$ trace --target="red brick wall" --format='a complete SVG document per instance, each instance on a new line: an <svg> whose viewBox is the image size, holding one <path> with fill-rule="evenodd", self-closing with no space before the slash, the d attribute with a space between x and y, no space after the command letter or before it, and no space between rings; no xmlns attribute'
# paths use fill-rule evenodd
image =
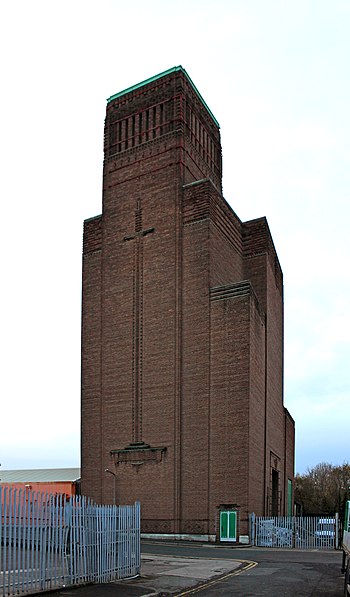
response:
<svg viewBox="0 0 350 597"><path fill-rule="evenodd" d="M243 279L242 246L241 222L228 206L220 195L211 190L211 215L210 258L210 283L211 287L221 286L239 281Z"/></svg>
<svg viewBox="0 0 350 597"><path fill-rule="evenodd" d="M250 300L249 288L243 295L236 293L233 286L231 296L226 297L219 291L211 296L211 344L210 415L210 503L211 533L216 532L212 526L215 512L221 505L237 506L245 517L248 507L249 426L249 398Z"/></svg>
<svg viewBox="0 0 350 597"><path fill-rule="evenodd" d="M287 476L293 475L293 423L284 416L282 377L283 355L283 316L282 275L265 217L243 224L221 196L221 150L219 129L185 75L179 71L117 97L108 104L105 131L105 156L103 190L103 216L86 221L84 229L82 348L82 491L98 501L112 502L115 481L104 469L116 470L116 499L120 504L141 500L143 532L216 533L220 507L239 507L239 531L246 534L249 511L263 514L269 501L272 455L278 459L281 491L281 510L285 504L284 488ZM150 446L149 451L136 446L139 441Z"/></svg>
<svg viewBox="0 0 350 597"><path fill-rule="evenodd" d="M208 294L209 278L208 264L209 260L209 231L208 220L186 223L183 230L182 328L182 355L181 428L181 472L182 532L208 533L208 480L209 446L208 422L209 414L209 382L210 360L208 339L210 322Z"/></svg>
<svg viewBox="0 0 350 597"><path fill-rule="evenodd" d="M272 486L272 468L277 469L279 476L279 514L284 514L285 503L284 498L286 484L285 471L284 413L283 404L283 277L266 219L262 218L243 223L244 262L246 277L250 278L259 301L264 313L265 333L265 435L265 477L266 491L264 513L271 514Z"/></svg>
<svg viewBox="0 0 350 597"><path fill-rule="evenodd" d="M177 460L174 421L178 416L176 403L178 394L177 381L179 362L177 333L179 313L177 290L180 272L179 253L179 227L175 224L178 218L179 202L176 198L178 191L178 169L173 160L173 153L169 152L170 163L159 164L159 160L149 159L143 175L138 177L137 185L133 179L118 186L118 202L115 194L108 198L111 211L104 238L103 263L104 312L106 316L103 329L103 345L104 433L103 455L105 464L109 465L109 454L111 450L124 447L139 438L153 446L167 446L167 455L161 466L145 465L131 469L125 464L118 466L118 497L124 501L142 498L143 516L146 520L172 521L168 529L162 521L160 530L174 531L174 498ZM135 231L135 212L139 196L141 200L142 229L154 228L154 232L142 238L143 264L143 287L140 299L142 304L142 339L141 363L142 393L140 400L140 410L141 438L133 436L133 423L135 416L130 398L133 394L133 331L135 324L135 306L133 296L133 274L135 259L136 240L123 240ZM105 476L103 480L111 485L111 479ZM152 492L145 492L145 486L152 487ZM157 495L157 509L153 507Z"/></svg>
<svg viewBox="0 0 350 597"><path fill-rule="evenodd" d="M194 454L197 446L191 426L208 396L208 380L201 385L197 364L188 360L187 370L183 374L184 355L203 346L203 330L195 339L182 319L190 321L193 303L186 312L185 279L186 250L182 251L182 182L191 182L209 175L221 189L221 152L219 132L184 77L177 77L139 90L108 105L105 134L105 155L103 209L104 216L102 262L102 379L103 397L100 417L103 422L102 459L100 469L100 485L105 499L112 500L113 477L104 473L104 468L113 466L109 451L128 445L131 440L134 416L130 398L133 392L133 328L135 321L133 302L133 272L135 260L134 241L123 239L134 232L135 210L139 199L142 212L142 229L153 228L154 232L143 239L142 344L142 394L140 405L142 440L154 446L166 446L166 453L160 466L152 465L131 467L123 464L118 466L117 499L126 501L142 498L144 528L168 532L180 529L180 494L181 490L182 528L193 529L194 519L193 505L198 502L198 492L186 481L194 476L203 479ZM207 518L207 500L203 495L202 512L196 515L195 529ZM207 305L206 335L208 331L208 282L205 283L204 301ZM151 88L150 108L145 110L145 98ZM199 426L207 434L207 413ZM202 373L208 378L208 358ZM203 403L195 407L194 395ZM147 484L152 487L152 493L144 492ZM83 475L83 490L89 486ZM145 118L149 124L149 133L145 129Z"/></svg>
<svg viewBox="0 0 350 597"><path fill-rule="evenodd" d="M295 426L294 421L287 409L285 409L285 451L286 455L285 466L285 482L284 503L285 513L287 514L288 501L287 503L288 495L287 490L288 478L294 483L295 453ZM294 495L294 486L293 487L293 497ZM294 496L292 502L294 505Z"/></svg>
<svg viewBox="0 0 350 597"><path fill-rule="evenodd" d="M263 514L265 502L265 477L264 473L266 448L265 441L265 335L266 331L264 314L256 298L256 295L252 292L250 307L250 371L249 394L249 494L248 511Z"/></svg>
<svg viewBox="0 0 350 597"><path fill-rule="evenodd" d="M98 217L85 222L84 227L83 280L82 297L83 304L82 313L82 383L81 428L82 443L81 448L81 465L84 472L84 492L92 497L97 503L101 503L102 496L101 491L101 470L103 465L102 456L102 436L101 432L102 418L101 373L101 267L102 217Z"/></svg>
<svg viewBox="0 0 350 597"><path fill-rule="evenodd" d="M280 501L278 514L283 514L283 499L281 501L284 484L284 411L282 407L283 401L283 342L282 333L283 331L282 290L276 282L275 272L272 269L270 260L267 258L267 368L266 372L267 376L267 450L277 456L279 460L278 466L280 489ZM270 474L270 461L268 458L267 465L267 473L271 491ZM268 510L267 514L273 513ZM270 499L269 507L272 505Z"/></svg>

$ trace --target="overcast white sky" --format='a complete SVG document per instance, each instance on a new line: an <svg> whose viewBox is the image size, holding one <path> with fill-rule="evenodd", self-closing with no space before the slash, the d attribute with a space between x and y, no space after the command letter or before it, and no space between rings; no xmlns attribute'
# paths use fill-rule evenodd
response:
<svg viewBox="0 0 350 597"><path fill-rule="evenodd" d="M341 464L349 459L350 363L349 271L350 163L350 0L94 0L1 0L0 9L1 90L0 95L1 281L1 343L2 347L0 457L2 469L79 466L80 386L81 250L83 220L101 212L103 126L107 96L178 64L185 68L219 122L223 138L224 196L242 220L267 216L284 274L285 292L285 404L296 420L296 469L299 473L321 461Z"/></svg>

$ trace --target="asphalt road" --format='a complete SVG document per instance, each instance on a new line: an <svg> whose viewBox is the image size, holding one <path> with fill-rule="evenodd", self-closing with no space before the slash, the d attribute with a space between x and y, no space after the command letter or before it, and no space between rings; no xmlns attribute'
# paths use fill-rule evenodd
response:
<svg viewBox="0 0 350 597"><path fill-rule="evenodd" d="M217 547L206 545L163 544L147 542L142 542L142 553L221 559L226 558L253 562L257 564L240 573L236 572L219 581L208 582L206 586L194 592L177 593L178 597L191 595L212 596L273 597L342 597L344 578L340 571L341 565L341 551L306 551L259 548L235 548Z"/></svg>
<svg viewBox="0 0 350 597"><path fill-rule="evenodd" d="M340 551L292 550L257 548L223 547L219 545L152 542L143 541L141 550L143 555L141 577L135 580L83 587L71 587L59 591L56 595L83 597L112 597L153 594L165 596L188 597L194 595L217 597L223 596L252 597L342 597L344 578L340 571L342 555ZM207 579L214 576L210 568L218 573L222 568L221 577ZM226 566L220 564L219 560L234 560ZM0 571L0 586L3 579ZM172 559L168 556L177 556ZM242 563L241 569L238 562Z"/></svg>

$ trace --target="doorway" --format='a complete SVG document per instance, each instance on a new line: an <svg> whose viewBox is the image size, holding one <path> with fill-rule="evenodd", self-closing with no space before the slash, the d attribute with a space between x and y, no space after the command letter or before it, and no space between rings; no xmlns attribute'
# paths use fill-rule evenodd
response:
<svg viewBox="0 0 350 597"><path fill-rule="evenodd" d="M237 511L220 511L220 541L224 541L237 542Z"/></svg>
<svg viewBox="0 0 350 597"><path fill-rule="evenodd" d="M279 514L279 474L277 470L272 469L272 490L271 511L271 515L274 516L278 516Z"/></svg>

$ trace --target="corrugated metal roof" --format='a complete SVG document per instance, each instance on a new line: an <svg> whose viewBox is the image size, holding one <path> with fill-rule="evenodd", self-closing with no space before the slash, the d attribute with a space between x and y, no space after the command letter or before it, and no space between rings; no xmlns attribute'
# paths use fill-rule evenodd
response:
<svg viewBox="0 0 350 597"><path fill-rule="evenodd" d="M56 469L37 469L15 470L4 470L0 469L0 483L19 483L50 482L71 481L75 481L79 479L81 474L80 468L58 468Z"/></svg>

